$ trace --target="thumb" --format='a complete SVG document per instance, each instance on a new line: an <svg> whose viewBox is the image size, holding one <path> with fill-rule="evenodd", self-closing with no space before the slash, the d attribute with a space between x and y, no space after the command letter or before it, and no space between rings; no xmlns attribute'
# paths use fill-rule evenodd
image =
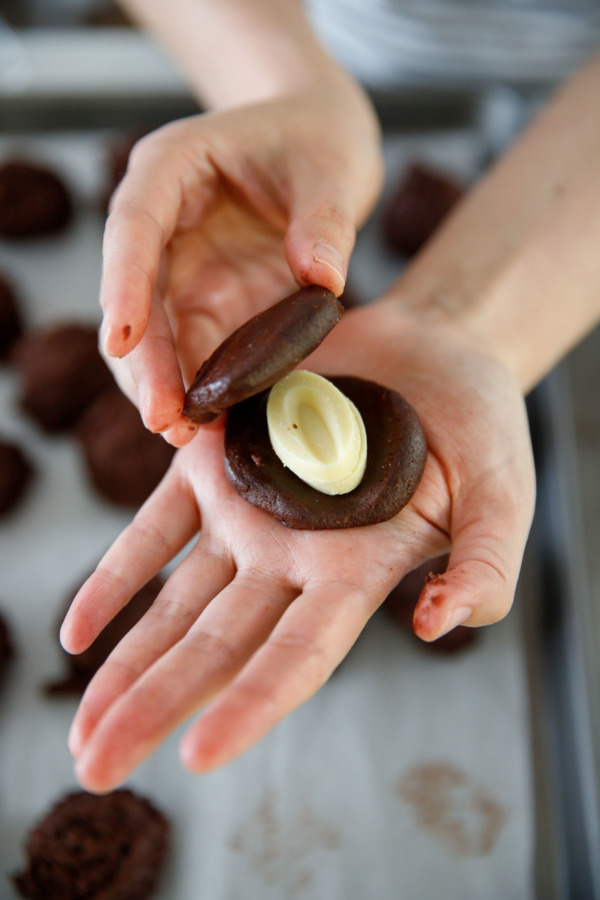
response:
<svg viewBox="0 0 600 900"><path fill-rule="evenodd" d="M316 179L292 211L291 219L285 238L285 251L287 260L294 278L300 285L315 284L330 290L337 296L341 295L345 286L349 259L356 239L355 213L344 200L344 192L329 180L325 184L323 179Z"/></svg>
<svg viewBox="0 0 600 900"><path fill-rule="evenodd" d="M413 625L415 633L425 641L432 641L461 624L476 626L491 624L503 618L511 609L533 512L535 490L532 478L530 486L507 497L506 485L495 484L485 491L478 489L459 506L456 515L456 531L452 539L452 550L447 571L440 575L429 575L422 590L414 612Z"/></svg>

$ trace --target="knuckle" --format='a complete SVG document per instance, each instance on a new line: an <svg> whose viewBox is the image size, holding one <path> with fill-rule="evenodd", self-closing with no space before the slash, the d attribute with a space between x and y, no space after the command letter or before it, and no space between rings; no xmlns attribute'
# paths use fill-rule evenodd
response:
<svg viewBox="0 0 600 900"><path fill-rule="evenodd" d="M142 136L136 141L131 149L129 156L129 161L131 165L136 165L140 162L150 157L162 152L165 144L165 127L152 131Z"/></svg>
<svg viewBox="0 0 600 900"><path fill-rule="evenodd" d="M150 517L142 510L136 516L128 526L125 533L127 539L132 541L132 546L138 547L138 555L140 552L140 548L143 547L144 556L152 557L157 554L162 554L164 550L170 551L169 542L160 527L154 523Z"/></svg>
<svg viewBox="0 0 600 900"><path fill-rule="evenodd" d="M490 598L486 604L482 617L482 622L476 624L494 624L499 622L504 619L511 609L513 604L514 594L505 592Z"/></svg>
<svg viewBox="0 0 600 900"><path fill-rule="evenodd" d="M324 225L327 230L335 230L336 238L343 241L348 244L352 244L355 239L355 229L345 209L339 205L334 203L330 203L319 207L313 211L310 217L315 226L322 230Z"/></svg>
<svg viewBox="0 0 600 900"><path fill-rule="evenodd" d="M300 665L313 675L314 679L319 682L324 681L329 673L329 662L325 650L313 639L298 632L288 632L278 635L272 635L268 642L268 647L289 657L293 656L297 657L295 665Z"/></svg>
<svg viewBox="0 0 600 900"><path fill-rule="evenodd" d="M266 708L271 710L277 707L277 696L275 686L271 684L260 682L241 681L234 686L235 692L243 702L248 701L254 706L257 703Z"/></svg>
<svg viewBox="0 0 600 900"><path fill-rule="evenodd" d="M120 642L107 659L104 670L98 670L103 672L103 677L106 678L109 674L112 681L119 684L122 690L128 685L135 683L144 671L144 666L136 665L130 660L129 654L124 652Z"/></svg>
<svg viewBox="0 0 600 900"><path fill-rule="evenodd" d="M158 623L162 623L174 620L182 624L186 630L191 626L196 619L196 614L194 610L190 609L187 603L172 597L159 597L153 603L148 613L149 618L153 619Z"/></svg>
<svg viewBox="0 0 600 900"><path fill-rule="evenodd" d="M199 629L189 633L189 638L182 647L196 658L200 656L207 658L217 663L217 667L230 670L236 668L239 664L238 654L230 644L218 634L203 629Z"/></svg>

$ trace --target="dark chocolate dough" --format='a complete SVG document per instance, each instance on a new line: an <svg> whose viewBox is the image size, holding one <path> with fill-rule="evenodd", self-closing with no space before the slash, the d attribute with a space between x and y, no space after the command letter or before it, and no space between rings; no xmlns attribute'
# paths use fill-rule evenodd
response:
<svg viewBox="0 0 600 900"><path fill-rule="evenodd" d="M290 372L315 349L341 318L342 306L333 293L323 288L311 286L300 290L250 319L219 346L199 370L186 396L184 415L194 422L205 424L213 420L227 408L270 387Z"/></svg>
<svg viewBox="0 0 600 900"><path fill-rule="evenodd" d="M104 390L114 385L114 380L98 349L98 333L95 327L81 324L69 323L29 333L16 345L15 362L22 376L21 407L45 430L51 433L67 430L73 427L89 404Z"/></svg>
<svg viewBox="0 0 600 900"><path fill-rule="evenodd" d="M19 446L11 442L0 440L0 517L4 516L13 511L23 497L34 471L33 467L29 460Z"/></svg>
<svg viewBox="0 0 600 900"><path fill-rule="evenodd" d="M163 580L158 576L151 579L107 625L88 649L79 654L69 654L61 649L61 654L65 659L67 670L65 677L46 686L46 692L51 695L74 694L82 694L90 680L122 638L127 634L149 609L164 584ZM79 586L68 598L60 617L59 628L79 588Z"/></svg>
<svg viewBox="0 0 600 900"><path fill-rule="evenodd" d="M12 879L21 896L33 900L145 900L155 892L165 861L168 849L169 825L164 815L147 800L128 790L121 790L102 796L75 791L65 796L29 833L26 844L27 869Z"/></svg>
<svg viewBox="0 0 600 900"><path fill-rule="evenodd" d="M175 451L161 436L148 431L144 426L137 408L117 389L113 388L104 392L90 405L81 418L76 433L80 441L90 478L94 486L102 496L114 503L122 505L138 506L142 504L166 473Z"/></svg>
<svg viewBox="0 0 600 900"><path fill-rule="evenodd" d="M383 221L383 234L388 246L406 256L412 256L425 244L462 196L465 190L454 179L421 163L413 163L408 168L384 208Z"/></svg>
<svg viewBox="0 0 600 900"><path fill-rule="evenodd" d="M7 356L14 342L21 334L23 329L21 313L15 292L9 282L0 274L0 360L4 360Z"/></svg>
<svg viewBox="0 0 600 900"><path fill-rule="evenodd" d="M72 213L72 202L69 192L60 177L47 167L25 161L9 160L0 165L0 236L11 238L21 238L39 236L56 232L62 230L70 221Z"/></svg>
<svg viewBox="0 0 600 900"><path fill-rule="evenodd" d="M419 420L413 408L397 393L372 382L347 376L329 378L358 408L363 418L367 434L367 466L363 481L352 491L343 495L330 496L311 488L280 462L270 443L266 415L267 391L243 401L229 411L225 435L225 465L228 478L239 493L252 504L270 513L282 523L293 528L311 530L355 527L382 522L394 516L410 499L418 485L425 465L426 442Z"/></svg>

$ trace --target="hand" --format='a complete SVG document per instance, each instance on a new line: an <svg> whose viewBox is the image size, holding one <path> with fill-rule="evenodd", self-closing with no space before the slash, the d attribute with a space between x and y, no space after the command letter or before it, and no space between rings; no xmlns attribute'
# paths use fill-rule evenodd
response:
<svg viewBox="0 0 600 900"><path fill-rule="evenodd" d="M101 302L104 312L101 342L122 388L139 407L146 425L179 447L190 440L197 428L181 415L186 385L216 345L247 319L305 283L315 283L341 294L357 227L370 210L379 189L381 172L378 132L369 106L358 90L328 86L252 106L198 116L171 124L142 139L134 148L126 176L115 194L106 227Z"/></svg>
<svg viewBox="0 0 600 900"><path fill-rule="evenodd" d="M136 591L199 532L195 546L175 570L149 612L121 642L89 685L71 729L70 744L80 781L88 790L105 791L114 787L178 725L213 700L211 707L187 730L181 749L182 763L192 771L205 772L237 757L322 685L347 652L374 611L405 573L452 547L449 569L441 581L426 585L415 610L415 632L429 641L462 622L475 626L495 622L510 609L533 509L534 477L524 405L516 382L500 364L488 358L449 329L394 314L378 305L348 313L309 362L319 372L357 374L397 387L419 410L430 450L423 479L412 501L392 520L367 528L307 533L288 529L238 496L224 478L221 425L202 429L176 456L168 475L106 555L75 600L62 629L63 646L71 652L81 652Z"/></svg>

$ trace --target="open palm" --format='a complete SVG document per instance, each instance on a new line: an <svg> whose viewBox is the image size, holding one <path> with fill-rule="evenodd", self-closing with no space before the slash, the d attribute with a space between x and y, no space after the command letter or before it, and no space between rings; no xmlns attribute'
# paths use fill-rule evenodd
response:
<svg viewBox="0 0 600 900"><path fill-rule="evenodd" d="M415 630L430 640L462 621L476 626L498 620L510 607L532 511L534 486L523 402L511 376L501 367L451 335L393 314L381 304L348 314L308 362L321 373L361 375L400 390L420 412L430 452L421 485L409 505L390 521L366 528L311 532L290 530L239 497L224 477L222 424L201 430L189 445L180 450L168 474L80 591L62 630L66 649L81 652L133 594L197 533L197 541L168 580L150 611L117 647L90 684L73 724L70 741L82 785L99 792L116 786L177 725L213 701L186 734L181 750L185 766L202 772L235 758L320 687L350 648L370 616L401 577L423 561L452 547L449 569L442 580L425 586L415 613Z"/></svg>

